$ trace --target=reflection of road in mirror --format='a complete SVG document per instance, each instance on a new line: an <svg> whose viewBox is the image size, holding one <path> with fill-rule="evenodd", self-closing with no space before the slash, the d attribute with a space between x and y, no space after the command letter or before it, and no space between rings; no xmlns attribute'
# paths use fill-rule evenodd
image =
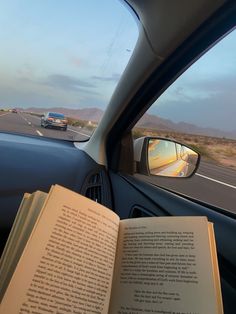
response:
<svg viewBox="0 0 236 314"><path fill-rule="evenodd" d="M178 157L175 143L170 141L157 139L151 139L149 140L148 149L148 161L150 170L153 169L168 165L178 160Z"/></svg>
<svg viewBox="0 0 236 314"><path fill-rule="evenodd" d="M149 139L148 148L148 163L150 174L155 175L173 177L189 177L195 170L198 159L198 154L191 149L185 146L175 142L169 140L157 139Z"/></svg>
<svg viewBox="0 0 236 314"><path fill-rule="evenodd" d="M177 160L179 161L176 161L171 164L160 167L155 169L151 169L150 172L153 175L169 176L174 177L184 177L189 176L192 172L189 171L189 164L186 162L182 160Z"/></svg>

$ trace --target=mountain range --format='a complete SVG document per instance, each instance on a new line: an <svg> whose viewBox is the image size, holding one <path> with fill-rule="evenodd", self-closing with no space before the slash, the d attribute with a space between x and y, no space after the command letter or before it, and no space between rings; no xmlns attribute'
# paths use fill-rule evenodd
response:
<svg viewBox="0 0 236 314"><path fill-rule="evenodd" d="M221 137L233 139L236 139L236 130L230 131L224 131L219 129L211 128L206 128L200 127L196 125L184 122L176 123L168 119L165 119L155 115L147 114L146 112L137 124L138 127L147 128L151 128L157 130L165 131L169 131L192 134L196 134L217 137ZM104 111L98 108L85 108L79 109L57 108L28 108L23 110L25 111L38 113L49 112L47 111L58 112L63 113L65 116L77 119L96 122L100 121Z"/></svg>

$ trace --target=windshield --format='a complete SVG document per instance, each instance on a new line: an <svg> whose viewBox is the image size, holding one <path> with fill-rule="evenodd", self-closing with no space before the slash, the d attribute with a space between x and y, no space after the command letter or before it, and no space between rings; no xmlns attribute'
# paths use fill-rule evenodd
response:
<svg viewBox="0 0 236 314"><path fill-rule="evenodd" d="M122 2L117 0L88 1L68 0L37 1L27 0L2 0L0 6L0 33L1 47L0 70L0 131L17 132L38 136L53 137L77 141L88 139L100 120L121 75L124 70L133 51L138 35L137 23L131 13ZM49 124L43 117L49 112L56 117L66 119L66 124Z"/></svg>
<svg viewBox="0 0 236 314"><path fill-rule="evenodd" d="M50 117L63 119L65 116L63 114L53 113L48 113L49 118Z"/></svg>

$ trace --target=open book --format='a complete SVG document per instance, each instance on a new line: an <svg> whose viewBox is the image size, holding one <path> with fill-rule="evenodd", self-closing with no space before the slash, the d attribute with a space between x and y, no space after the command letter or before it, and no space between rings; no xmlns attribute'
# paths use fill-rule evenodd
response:
<svg viewBox="0 0 236 314"><path fill-rule="evenodd" d="M141 218L122 220L111 210L61 186L55 185L48 194L39 191L24 196L0 262L0 295L1 299L0 314L36 313L34 314L61 313L131 314L150 313L215 314L223 313L216 249L212 224L204 217L163 217Z"/></svg>

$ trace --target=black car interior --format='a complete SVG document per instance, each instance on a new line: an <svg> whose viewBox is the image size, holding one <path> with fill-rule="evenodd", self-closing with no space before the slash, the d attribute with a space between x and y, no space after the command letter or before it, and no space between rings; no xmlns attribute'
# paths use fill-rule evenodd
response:
<svg viewBox="0 0 236 314"><path fill-rule="evenodd" d="M82 194L114 210L122 219L152 216L207 216L209 220L214 223L217 246L224 306L225 313L236 313L236 214L231 213L207 204L153 185L140 180L134 176L135 170L133 155L133 142L131 130L135 124L153 102L190 63L217 40L234 27L236 22L236 6L234 1L229 1L224 8L217 12L206 22L166 60L160 68L151 75L130 101L129 105L122 113L108 134L106 140L107 167L97 163L84 151L75 147L74 142L8 133L0 133L0 165L1 169L0 184L0 236L1 242L0 252L2 252L23 195L26 191L32 194L35 190L48 191L52 184L59 184Z"/></svg>

